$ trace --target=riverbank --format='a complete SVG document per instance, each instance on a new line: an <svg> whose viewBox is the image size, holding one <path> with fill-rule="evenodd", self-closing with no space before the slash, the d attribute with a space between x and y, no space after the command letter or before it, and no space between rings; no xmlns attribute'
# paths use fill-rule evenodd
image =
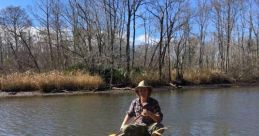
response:
<svg viewBox="0 0 259 136"><path fill-rule="evenodd" d="M149 84L155 88L154 90L174 90L178 89L215 88L231 87L248 86L259 86L259 78L248 78L238 79L234 78L230 75L225 74L218 70L210 70L190 70L185 72L181 81L177 83L175 72L176 71L172 71L171 82L166 79L162 81L159 80L159 75L157 71L144 71L132 72L128 81L122 78L124 74L117 74L114 77L114 84L110 86L107 76L95 74L90 74L86 71L69 71L71 72L63 71L64 72L57 71L53 71L41 73L30 72L30 71L22 73L13 73L0 76L0 97L20 97L45 96L68 95L78 95L100 93L120 93L129 92L137 85L139 81L146 80Z"/></svg>
<svg viewBox="0 0 259 136"><path fill-rule="evenodd" d="M134 88L130 88L124 89L123 87L120 91L119 88L116 88L116 89L101 91L82 90L78 91L63 91L52 93L45 93L39 90L38 91L28 92L6 92L0 91L0 98L10 98L29 97L42 97L61 96L69 96L84 95L103 94L116 94L133 93ZM169 91L189 90L195 89L193 90L200 89L211 89L226 88L230 88L249 87L259 87L259 82L250 83L240 82L241 83L229 84L217 84L199 85L195 85L181 86L181 88L175 88L170 86L166 86L154 87L153 90L154 92Z"/></svg>

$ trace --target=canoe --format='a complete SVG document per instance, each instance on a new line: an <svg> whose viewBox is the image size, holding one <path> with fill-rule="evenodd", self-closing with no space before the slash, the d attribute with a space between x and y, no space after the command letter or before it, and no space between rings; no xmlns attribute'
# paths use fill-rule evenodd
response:
<svg viewBox="0 0 259 136"><path fill-rule="evenodd" d="M163 136L164 131L167 129L167 127L162 127L164 128L161 128L157 130L154 132L153 133L151 136L154 134L156 134L153 136ZM124 132L123 134L120 130L117 134L111 134L108 136L120 136L124 135ZM136 136L136 134L132 134L132 136ZM162 133L158 131L163 131ZM129 136L128 134L127 136Z"/></svg>

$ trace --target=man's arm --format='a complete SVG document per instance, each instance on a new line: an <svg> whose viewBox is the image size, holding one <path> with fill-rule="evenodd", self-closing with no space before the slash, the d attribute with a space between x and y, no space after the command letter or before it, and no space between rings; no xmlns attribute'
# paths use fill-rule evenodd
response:
<svg viewBox="0 0 259 136"><path fill-rule="evenodd" d="M128 123L131 118L127 113L121 125L121 129L122 128L127 124L128 124Z"/></svg>
<svg viewBox="0 0 259 136"><path fill-rule="evenodd" d="M158 102L157 103L156 99L152 105L155 105L152 107L153 111L152 112L145 109L142 113L144 113L141 115L145 116L148 116L149 117L156 122L161 122L163 118L163 113L162 115L161 109Z"/></svg>
<svg viewBox="0 0 259 136"><path fill-rule="evenodd" d="M128 124L129 120L134 116L135 116L134 107L134 100L133 100L130 105L129 109L126 114L122 123L121 128L125 125Z"/></svg>

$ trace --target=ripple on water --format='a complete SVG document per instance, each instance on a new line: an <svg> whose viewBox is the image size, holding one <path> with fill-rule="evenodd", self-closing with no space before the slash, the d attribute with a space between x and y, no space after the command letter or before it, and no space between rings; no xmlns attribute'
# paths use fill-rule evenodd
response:
<svg viewBox="0 0 259 136"><path fill-rule="evenodd" d="M128 94L113 95L108 94L100 95L72 96L66 97L48 97L26 98L4 99L0 99L0 136L26 136L30 135L49 136L61 136L65 135L78 136L99 136L108 134L117 131L119 127L131 101L135 96L135 94ZM169 92L154 93L152 96L159 100L164 116L164 124L169 127L165 134L167 136L228 136L259 135L259 92L259 88L227 88L229 89L197 90L190 90L178 92Z"/></svg>

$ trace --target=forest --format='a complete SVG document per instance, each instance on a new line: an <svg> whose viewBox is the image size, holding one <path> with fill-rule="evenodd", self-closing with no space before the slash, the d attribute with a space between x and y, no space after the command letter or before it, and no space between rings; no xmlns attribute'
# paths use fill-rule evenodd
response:
<svg viewBox="0 0 259 136"><path fill-rule="evenodd" d="M123 86L134 85L141 80L146 79L154 86L168 83L185 84L213 84L243 82L257 82L259 77L259 1L255 0L37 0L26 8L16 6L10 6L0 9L0 58L1 90L12 90L20 84L27 90L36 79L45 78L54 73L55 77L50 78L54 82L58 77L65 87L74 80L73 85L77 87L83 84L89 87L89 82L93 82L97 88L101 84ZM80 75L78 80L71 79L71 75ZM97 83L92 79L88 81L89 77L97 76ZM45 80L40 83L48 84ZM75 85L75 81L81 82Z"/></svg>

